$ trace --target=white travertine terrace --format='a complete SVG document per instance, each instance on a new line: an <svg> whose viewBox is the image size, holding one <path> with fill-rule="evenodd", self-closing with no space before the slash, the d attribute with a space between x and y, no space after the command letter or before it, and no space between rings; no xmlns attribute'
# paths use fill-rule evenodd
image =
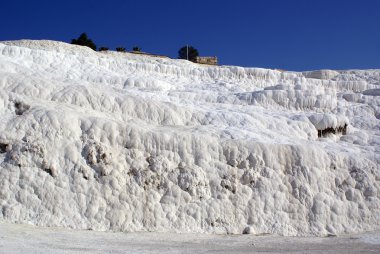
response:
<svg viewBox="0 0 380 254"><path fill-rule="evenodd" d="M380 228L380 70L369 70L294 72L227 66L204 66L184 61L113 52L95 52L88 48L59 42L23 40L0 42L0 220L12 222L83 229L122 231L152 231L230 233L271 233L283 235L321 235L356 232ZM340 133L319 137L317 131L347 125L346 135Z"/></svg>

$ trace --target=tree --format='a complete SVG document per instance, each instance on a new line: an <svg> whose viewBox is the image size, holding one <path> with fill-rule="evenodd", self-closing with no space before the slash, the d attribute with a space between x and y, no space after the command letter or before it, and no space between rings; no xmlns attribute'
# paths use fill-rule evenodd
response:
<svg viewBox="0 0 380 254"><path fill-rule="evenodd" d="M196 57L199 56L199 53L197 49L196 49L192 46L185 46L181 48L180 49L178 52L178 58L181 59L188 59L189 61L196 62Z"/></svg>
<svg viewBox="0 0 380 254"><path fill-rule="evenodd" d="M141 52L142 49L139 47L137 46L135 46L131 49L136 52Z"/></svg>
<svg viewBox="0 0 380 254"><path fill-rule="evenodd" d="M86 33L82 33L78 38L79 39L72 39L71 44L79 45L83 46L86 46L96 51L96 46L92 40L88 38Z"/></svg>
<svg viewBox="0 0 380 254"><path fill-rule="evenodd" d="M116 50L118 52L126 52L126 49L123 47L117 47Z"/></svg>
<svg viewBox="0 0 380 254"><path fill-rule="evenodd" d="M107 47L101 47L100 46L99 51L107 51L110 49Z"/></svg>

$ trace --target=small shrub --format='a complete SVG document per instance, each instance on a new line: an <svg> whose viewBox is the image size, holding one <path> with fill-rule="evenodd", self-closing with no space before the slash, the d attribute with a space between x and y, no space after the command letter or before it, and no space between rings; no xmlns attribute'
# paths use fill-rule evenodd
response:
<svg viewBox="0 0 380 254"><path fill-rule="evenodd" d="M193 62L196 62L196 59L199 54L198 50L192 46L183 46L178 52L178 58L181 59L186 59Z"/></svg>
<svg viewBox="0 0 380 254"><path fill-rule="evenodd" d="M131 49L136 52L141 52L142 49L139 47L137 46L135 46Z"/></svg>
<svg viewBox="0 0 380 254"><path fill-rule="evenodd" d="M73 44L82 46L86 46L96 51L96 46L94 42L90 39L88 38L86 33L82 33L78 38L79 39L72 39L71 44Z"/></svg>
<svg viewBox="0 0 380 254"><path fill-rule="evenodd" d="M123 47L117 47L116 50L118 52L126 52L126 49Z"/></svg>
<svg viewBox="0 0 380 254"><path fill-rule="evenodd" d="M110 49L107 47L101 47L100 46L99 51L107 51Z"/></svg>

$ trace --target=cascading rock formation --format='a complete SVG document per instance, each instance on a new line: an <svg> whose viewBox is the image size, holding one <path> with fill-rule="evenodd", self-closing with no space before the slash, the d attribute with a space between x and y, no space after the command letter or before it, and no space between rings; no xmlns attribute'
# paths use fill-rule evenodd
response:
<svg viewBox="0 0 380 254"><path fill-rule="evenodd" d="M254 68L200 65L185 61L115 52L95 52L88 48L59 42L23 40L0 42L0 221L107 231L155 231L254 234L270 233L284 235L319 235L338 234L378 229L380 223L380 70L368 70L292 72Z"/></svg>

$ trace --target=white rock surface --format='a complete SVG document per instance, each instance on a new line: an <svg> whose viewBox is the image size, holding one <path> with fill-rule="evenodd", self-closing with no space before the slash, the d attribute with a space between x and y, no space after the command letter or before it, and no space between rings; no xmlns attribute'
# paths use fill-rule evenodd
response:
<svg viewBox="0 0 380 254"><path fill-rule="evenodd" d="M9 254L41 254L80 254L91 253L102 254L106 253L115 254L131 253L135 254L188 253L222 253L226 254L235 253L265 253L269 254L294 253L323 254L328 253L341 254L380 253L380 231L346 235L335 237L288 237L268 235L225 235L207 234L147 232L124 233L120 232L100 232L85 230L73 230L51 227L49 228L18 224L0 223L0 253Z"/></svg>
<svg viewBox="0 0 380 254"><path fill-rule="evenodd" d="M379 228L380 214L380 98L363 92L370 89L378 89L380 82L380 70L324 72L319 76L314 73L311 78L301 73L229 66L203 66L184 61L113 52L95 52L87 48L53 41L25 41L0 42L0 219L4 221L84 229L123 231L167 231L178 232L241 233L246 229L256 234L269 233L284 235L322 235L361 231ZM343 122L348 124L346 135L333 135L326 138L318 138L317 126L333 126ZM350 96L361 92L360 97Z"/></svg>
<svg viewBox="0 0 380 254"><path fill-rule="evenodd" d="M331 114L326 113L324 114L310 114L309 119L316 128L318 130L323 130L328 128L332 128L334 129L349 124L347 117L341 115Z"/></svg>

